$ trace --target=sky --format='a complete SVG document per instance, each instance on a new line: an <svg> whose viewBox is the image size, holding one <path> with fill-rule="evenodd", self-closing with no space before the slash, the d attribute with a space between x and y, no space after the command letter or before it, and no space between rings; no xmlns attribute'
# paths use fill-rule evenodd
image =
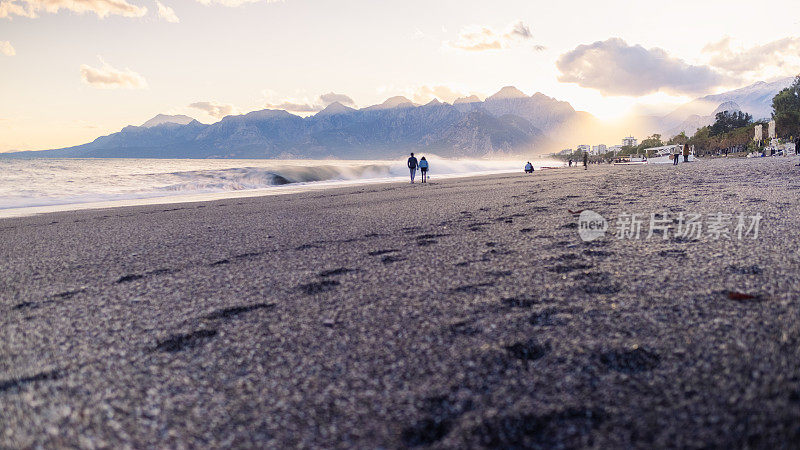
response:
<svg viewBox="0 0 800 450"><path fill-rule="evenodd" d="M159 113L186 114L208 124L224 116L267 108L287 109L306 116L336 100L355 108L380 103L390 96L403 95L421 104L435 97L447 102L473 93L482 99L511 84L529 95L539 91L604 119L620 119L632 111L664 112L699 96L800 73L800 4L795 0L774 0L769 7L738 0L603 0L521 1L419 0L0 0L0 151L50 149L82 144L130 125L139 125Z"/></svg>

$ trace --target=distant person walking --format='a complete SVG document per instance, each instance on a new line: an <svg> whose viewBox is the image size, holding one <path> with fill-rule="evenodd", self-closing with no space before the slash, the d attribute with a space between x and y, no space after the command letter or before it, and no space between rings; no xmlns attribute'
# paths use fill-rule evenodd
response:
<svg viewBox="0 0 800 450"><path fill-rule="evenodd" d="M534 169L531 163L529 162L527 162L524 169L525 171L525 173L533 173L534 171Z"/></svg>
<svg viewBox="0 0 800 450"><path fill-rule="evenodd" d="M678 165L679 161L680 154L680 150L679 150L676 148L673 152L673 165Z"/></svg>
<svg viewBox="0 0 800 450"><path fill-rule="evenodd" d="M409 158L407 162L407 165L410 170L410 176L411 182L413 185L416 173L416 172L418 165L418 160L414 157L414 153L411 153Z"/></svg>
<svg viewBox="0 0 800 450"><path fill-rule="evenodd" d="M795 141L795 154L796 156L800 156L800 137L798 137ZM800 166L800 163L798 163L797 166Z"/></svg>
<svg viewBox="0 0 800 450"><path fill-rule="evenodd" d="M583 158L583 165L585 170L588 170L588 152L584 151Z"/></svg>
<svg viewBox="0 0 800 450"><path fill-rule="evenodd" d="M427 180L427 174L429 166L429 164L425 157L424 156L420 159L419 164L419 166L421 174L421 182L426 184Z"/></svg>
<svg viewBox="0 0 800 450"><path fill-rule="evenodd" d="M684 162L689 162L690 149L688 144L685 144L683 147L683 152Z"/></svg>
<svg viewBox="0 0 800 450"><path fill-rule="evenodd" d="M571 167L572 167L573 160L570 158L568 162L568 166Z"/></svg>
<svg viewBox="0 0 800 450"><path fill-rule="evenodd" d="M800 156L800 137L798 137L795 142L795 154L796 156ZM800 163L798 163L797 166L800 166Z"/></svg>

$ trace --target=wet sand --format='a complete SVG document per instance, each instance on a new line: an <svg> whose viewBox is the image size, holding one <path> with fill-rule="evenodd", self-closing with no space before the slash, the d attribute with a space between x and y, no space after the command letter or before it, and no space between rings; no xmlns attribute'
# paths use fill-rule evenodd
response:
<svg viewBox="0 0 800 450"><path fill-rule="evenodd" d="M0 447L326 447L359 448L429 446L436 448L493 447L794 447L800 436L800 168L788 159L712 160L674 166L609 166L434 181L427 185L393 184L360 186L280 196L67 212L0 221ZM761 214L760 239L698 237L645 239L650 213ZM579 239L575 211L591 209L610 219L626 212L645 215L641 240L617 240L612 229L605 238L586 244Z"/></svg>

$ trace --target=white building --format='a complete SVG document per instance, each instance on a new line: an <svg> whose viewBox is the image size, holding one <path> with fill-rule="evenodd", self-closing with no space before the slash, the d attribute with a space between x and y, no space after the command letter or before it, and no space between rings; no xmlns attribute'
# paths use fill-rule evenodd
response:
<svg viewBox="0 0 800 450"><path fill-rule="evenodd" d="M615 154L622 150L623 146L624 145L615 145L608 148L608 151L612 151Z"/></svg>
<svg viewBox="0 0 800 450"><path fill-rule="evenodd" d="M591 151L591 146L589 145L578 145L577 147L577 151L579 152L583 152L590 153Z"/></svg>
<svg viewBox="0 0 800 450"><path fill-rule="evenodd" d="M592 150L591 154L594 155L598 155L603 154L607 152L607 146L603 144L592 146Z"/></svg>
<svg viewBox="0 0 800 450"><path fill-rule="evenodd" d="M622 146L627 146L634 147L638 145L638 141L635 137L631 136L623 138L622 142Z"/></svg>

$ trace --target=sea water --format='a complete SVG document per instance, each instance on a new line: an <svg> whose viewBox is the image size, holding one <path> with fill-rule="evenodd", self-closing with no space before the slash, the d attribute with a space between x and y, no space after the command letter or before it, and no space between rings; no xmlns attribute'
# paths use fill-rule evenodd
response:
<svg viewBox="0 0 800 450"><path fill-rule="evenodd" d="M0 218L52 211L127 205L207 200L220 198L287 193L329 188L342 185L407 180L409 175L405 159L392 161L308 160L224 160L168 159L0 159ZM448 159L429 156L431 179L508 172L521 172L526 160ZM533 162L536 168L563 164L550 160L538 159Z"/></svg>

